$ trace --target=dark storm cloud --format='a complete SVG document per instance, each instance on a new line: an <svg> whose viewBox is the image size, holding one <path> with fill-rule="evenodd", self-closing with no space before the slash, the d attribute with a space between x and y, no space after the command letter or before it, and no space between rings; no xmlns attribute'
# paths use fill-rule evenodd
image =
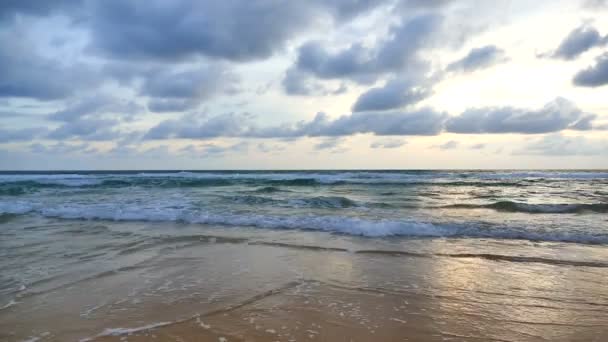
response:
<svg viewBox="0 0 608 342"><path fill-rule="evenodd" d="M588 114L584 113L573 104L565 99L558 98L538 110L531 110L508 107L494 107L474 109L470 109L457 116L450 118L446 123L446 131L454 133L476 134L483 133L517 133L530 134L554 132L566 129L590 129L590 122L593 118Z"/></svg>
<svg viewBox="0 0 608 342"><path fill-rule="evenodd" d="M504 50L500 49L493 45L490 45L473 49L464 57L448 65L447 71L458 72L472 72L479 69L486 68L495 64L507 61Z"/></svg>
<svg viewBox="0 0 608 342"><path fill-rule="evenodd" d="M361 95L354 104L352 109L354 112L369 111L377 111L397 109L404 106L414 104L427 97L431 94L431 90L423 86L413 86L410 82L399 80L393 80L388 82L382 87L372 88Z"/></svg>
<svg viewBox="0 0 608 342"><path fill-rule="evenodd" d="M583 53L594 47L600 46L608 44L608 36L602 37L596 29L588 25L583 25L570 32L568 36L562 41L557 49L552 55L553 58L565 59L566 60L571 60L576 58Z"/></svg>
<svg viewBox="0 0 608 342"><path fill-rule="evenodd" d="M603 86L608 84L608 53L605 53L596 58L595 64L585 69L580 71L574 76L573 83L578 86L589 87L598 87Z"/></svg>

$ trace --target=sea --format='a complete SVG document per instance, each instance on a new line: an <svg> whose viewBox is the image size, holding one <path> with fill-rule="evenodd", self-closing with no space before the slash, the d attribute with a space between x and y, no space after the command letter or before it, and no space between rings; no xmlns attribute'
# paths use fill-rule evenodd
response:
<svg viewBox="0 0 608 342"><path fill-rule="evenodd" d="M459 265L494 271L459 285L460 292L475 283L484 288L475 299L507 305L505 299L512 296L529 310L536 310L532 318L519 311L506 321L527 318L531 328L509 337L508 329L490 336L487 327L467 332L484 340L533 340L530 334L557 340L566 335L550 335L549 331L578 331L588 338L607 338L608 314L608 170L441 170L139 171L62 171L0 172L0 323L6 340L53 337L59 340L103 335L109 328L152 325L198 317L205 311L184 304L178 312L146 316L149 305L163 303L156 295L173 304L204 297L207 303L247 300L247 296L271 283L280 288L283 283L327 284L333 289L372 289L392 295L405 287L436 297L454 282L438 271L420 271L427 266L416 266L408 277L400 267L410 258L449 264L457 274ZM66 312L84 321L98 313L96 325L82 323L71 333L57 328L52 319L66 304L68 288L88 299L74 299L74 308ZM358 268L358 278L325 268L329 254L348 259L352 273ZM476 320L432 328L443 337L455 334L444 329L474 329ZM142 278L112 279L119 274L149 270L153 266L143 287ZM167 263L177 256L191 269L172 273L177 264ZM113 306L138 312L137 319L110 311ZM573 311L578 319L546 315L547 311ZM504 309L491 309L488 317L500 322ZM48 304L49 294L64 293L55 304ZM207 284L192 275L214 274ZM546 280L528 288L524 284L534 278ZM83 296L100 287L102 294L90 297ZM445 306L430 317L445 315ZM239 266L225 262L233 256ZM257 274L249 278L238 278L249 272ZM117 295L115 289L125 289L124 295ZM204 258L207 268L199 268Z"/></svg>
<svg viewBox="0 0 608 342"><path fill-rule="evenodd" d="M207 172L195 171L156 172L148 171L94 172L21 172L0 174L0 211L1 215L34 216L78 220L177 222L265 229L325 231L340 234L364 236L372 238L397 237L489 238L504 240L523 240L608 245L608 171L582 171L211 171Z"/></svg>

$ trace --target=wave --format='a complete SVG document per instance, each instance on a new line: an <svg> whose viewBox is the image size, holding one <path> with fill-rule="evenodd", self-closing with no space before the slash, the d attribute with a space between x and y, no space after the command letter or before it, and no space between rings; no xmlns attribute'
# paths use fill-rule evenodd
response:
<svg viewBox="0 0 608 342"><path fill-rule="evenodd" d="M271 186L265 186L267 187L262 187L255 190L253 190L250 192L257 193L268 194L275 193L286 192L290 192L289 190L283 189L277 187Z"/></svg>
<svg viewBox="0 0 608 342"><path fill-rule="evenodd" d="M289 204L298 207L328 208L347 208L352 207L363 206L362 205L353 200L349 199L345 197L335 196L318 196L318 197L298 199L292 199L288 201Z"/></svg>
<svg viewBox="0 0 608 342"><path fill-rule="evenodd" d="M472 204L455 204L441 207L444 208L477 209L482 208L505 212L516 212L536 214L546 213L555 214L570 214L577 213L577 214L589 212L596 213L608 213L608 203L575 204L532 204L509 201L500 201L493 203L480 205Z"/></svg>
<svg viewBox="0 0 608 342"><path fill-rule="evenodd" d="M241 184L271 187L282 186L308 186L357 184L361 185L410 186L428 185L439 186L475 186L482 187L491 186L500 187L529 186L541 182L551 182L562 181L566 179L577 180L595 179L602 182L608 181L608 172L567 172L545 171L523 172L497 172L415 171L368 171L330 172L313 171L309 172L205 172L127 173L50 174L0 174L0 195L21 195L24 191L44 187L127 187L131 186L150 187L194 187L217 186Z"/></svg>
<svg viewBox="0 0 608 342"><path fill-rule="evenodd" d="M538 263L551 265L568 266L578 266L604 268L608 268L608 263L592 261L586 261L559 259L548 258L544 257L524 256L520 256L485 253L423 253L407 251L393 250L358 250L353 253L360 254L382 255L391 256L401 256L427 258L438 257L444 257L460 259L469 259L473 258L497 261L519 263Z"/></svg>
<svg viewBox="0 0 608 342"><path fill-rule="evenodd" d="M281 198L281 199L262 196L250 195L235 195L231 196L223 196L223 199L231 203L250 205L274 205L279 207L298 208L309 208L332 209L352 208L356 207L361 208L391 208L392 205L382 202L360 202L341 196L323 196L296 198Z"/></svg>
<svg viewBox="0 0 608 342"><path fill-rule="evenodd" d="M320 215L300 215L286 216L249 213L221 213L203 212L166 208L162 209L121 206L120 208L77 204L52 208L36 208L30 205L17 202L6 203L0 207L0 214L35 214L47 217L70 219L129 221L182 222L186 223L225 226L255 227L259 228L278 229L310 230L369 237L389 237L393 236L486 238L580 243L587 244L608 244L608 234L576 230L557 230L551 231L523 227L501 226L490 227L473 223L435 223L423 222L411 219L375 219L344 216Z"/></svg>
<svg viewBox="0 0 608 342"><path fill-rule="evenodd" d="M250 245L259 245L288 248L292 249L307 250L330 252L345 252L359 254L375 255L396 256L427 258L440 257L469 259L474 258L498 261L520 263L539 263L553 265L594 267L601 268L608 268L608 263L596 261L587 261L547 258L548 257L521 256L486 253L427 253L399 250L351 250L343 248L311 245L306 245L287 243L259 241L247 242Z"/></svg>
<svg viewBox="0 0 608 342"><path fill-rule="evenodd" d="M379 181L371 182L355 180L345 180L323 181L312 178L288 179L279 180L273 179L251 179L247 178L237 179L207 178L161 178L148 177L144 178L103 179L71 180L36 180L0 182L0 196L19 196L31 194L46 189L111 189L135 187L152 189L157 188L196 188L234 186L239 185L261 187L250 192L265 194L284 192L290 192L290 190L280 187L305 187L328 186L346 186L351 185L360 186L414 187L419 186L448 187L524 187L528 184L513 182L498 182L490 181L484 182L462 181L415 181L411 180L402 182L383 182ZM397 193L388 191L388 195Z"/></svg>

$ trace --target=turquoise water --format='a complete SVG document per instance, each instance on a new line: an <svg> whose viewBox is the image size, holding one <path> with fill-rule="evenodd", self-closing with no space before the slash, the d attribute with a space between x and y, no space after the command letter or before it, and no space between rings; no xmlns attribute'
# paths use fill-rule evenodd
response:
<svg viewBox="0 0 608 342"><path fill-rule="evenodd" d="M299 171L132 172L0 173L0 215L33 215L66 219L177 222L258 228L312 230L372 237L390 236L519 239L595 244L608 244L608 171Z"/></svg>

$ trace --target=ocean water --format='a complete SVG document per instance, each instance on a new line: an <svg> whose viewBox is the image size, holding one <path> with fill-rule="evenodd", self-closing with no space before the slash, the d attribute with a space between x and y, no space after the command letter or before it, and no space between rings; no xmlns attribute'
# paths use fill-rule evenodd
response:
<svg viewBox="0 0 608 342"><path fill-rule="evenodd" d="M406 321L430 340L467 336L485 340L517 341L556 340L606 340L608 316L608 171L538 171L255 171L1 172L0 180L0 340L17 341L35 338L51 341L127 335L152 329L169 329L172 335L183 330L180 324L220 317L217 323L232 327L265 313L269 324L262 331L281 331L276 314L277 304L306 313L315 298L346 307L327 319L342 328L371 336L385 327L398 335ZM395 300L419 304L407 310L392 306ZM281 324L297 335L289 320ZM232 322L221 318L228 314L236 316ZM313 307L313 312L330 312Z"/></svg>
<svg viewBox="0 0 608 342"><path fill-rule="evenodd" d="M31 215L68 219L93 220L177 222L258 228L311 230L372 237L402 236L519 239L595 244L608 244L608 171L363 171L155 172L107 172L0 173L0 215Z"/></svg>

